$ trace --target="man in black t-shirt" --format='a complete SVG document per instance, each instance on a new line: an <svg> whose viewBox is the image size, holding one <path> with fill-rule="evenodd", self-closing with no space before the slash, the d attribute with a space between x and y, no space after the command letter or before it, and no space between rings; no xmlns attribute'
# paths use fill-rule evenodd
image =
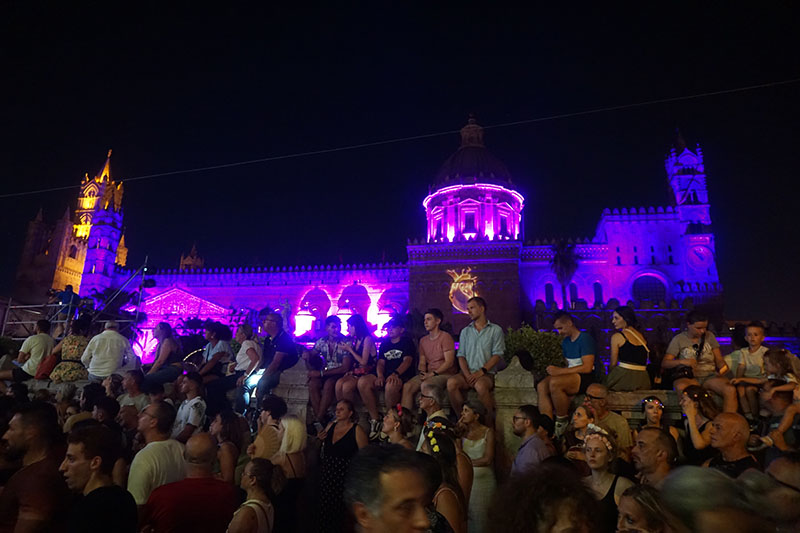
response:
<svg viewBox="0 0 800 533"><path fill-rule="evenodd" d="M298 360L298 353L297 346L290 334L283 329L283 320L280 314L272 312L268 314L264 321L264 329L267 334L264 342L262 360L260 368L264 368L263 374L256 385L256 405L260 405L263 398L269 395L279 385L281 373L285 370L294 366ZM242 385L242 393L237 395L238 411L243 411L245 407L249 405L249 401L253 385L247 374L240 378Z"/></svg>
<svg viewBox="0 0 800 533"><path fill-rule="evenodd" d="M719 455L708 460L704 466L716 469L733 478L737 478L744 471L751 468L760 469L759 464L746 448L750 433L748 421L741 415L734 413L723 413L714 418L710 434L710 443L712 447L719 451Z"/></svg>
<svg viewBox="0 0 800 533"><path fill-rule="evenodd" d="M357 386L363 402L370 415L370 440L379 437L381 426L380 417L377 404L376 389L385 388L385 404L388 409L400 403L404 383L413 377L413 362L416 352L416 348L413 342L405 334L405 327L402 319L396 317L389 320L385 327L389 336L381 344L379 350L376 374L370 374L360 377Z"/></svg>
<svg viewBox="0 0 800 533"><path fill-rule="evenodd" d="M119 437L110 429L102 425L92 425L77 428L69 434L67 452L60 468L70 489L84 496L73 506L66 522L68 531L93 532L129 532L133 533L137 531L137 507L132 495L126 490L113 484L112 473L115 462L121 457L121 443Z"/></svg>

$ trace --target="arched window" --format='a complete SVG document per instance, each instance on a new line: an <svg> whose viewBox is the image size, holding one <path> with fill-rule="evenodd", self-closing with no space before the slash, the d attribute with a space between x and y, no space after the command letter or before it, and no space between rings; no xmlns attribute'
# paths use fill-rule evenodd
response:
<svg viewBox="0 0 800 533"><path fill-rule="evenodd" d="M598 282L593 283L593 288L595 304L600 304L601 306L604 302L603 297L603 292L602 285Z"/></svg>
<svg viewBox="0 0 800 533"><path fill-rule="evenodd" d="M666 288L663 282L655 276L651 275L643 275L635 280L632 287L633 299L637 302L644 300L648 300L655 303L666 300Z"/></svg>
<svg viewBox="0 0 800 533"><path fill-rule="evenodd" d="M78 249L77 248L75 245L72 245L69 250L69 257L74 259L77 258Z"/></svg>
<svg viewBox="0 0 800 533"><path fill-rule="evenodd" d="M554 288L552 283L547 283L545 286L545 302L548 308L554 303Z"/></svg>
<svg viewBox="0 0 800 533"><path fill-rule="evenodd" d="M569 297L571 302L575 302L578 298L578 291L577 287L575 283L570 283L569 288Z"/></svg>

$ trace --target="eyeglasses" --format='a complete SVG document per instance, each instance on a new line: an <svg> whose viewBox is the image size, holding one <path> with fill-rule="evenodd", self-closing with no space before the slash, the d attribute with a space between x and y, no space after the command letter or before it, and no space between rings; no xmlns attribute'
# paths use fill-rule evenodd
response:
<svg viewBox="0 0 800 533"><path fill-rule="evenodd" d="M157 418L152 415L144 410L140 413L139 412L139 416L147 416L151 418Z"/></svg>
<svg viewBox="0 0 800 533"><path fill-rule="evenodd" d="M515 423L518 420L529 420L529 418L524 416L516 416L516 415L512 417L512 419Z"/></svg>
<svg viewBox="0 0 800 533"><path fill-rule="evenodd" d="M420 398L434 399L432 398L434 397L430 396L424 394L420 394Z"/></svg>

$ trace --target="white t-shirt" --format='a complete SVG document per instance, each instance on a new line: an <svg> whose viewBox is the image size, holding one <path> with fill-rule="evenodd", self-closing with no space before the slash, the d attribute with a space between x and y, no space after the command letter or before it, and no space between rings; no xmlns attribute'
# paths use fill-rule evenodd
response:
<svg viewBox="0 0 800 533"><path fill-rule="evenodd" d="M150 403L148 394L141 393L134 397L127 393L125 393L116 398L121 408L128 405L133 405L140 412Z"/></svg>
<svg viewBox="0 0 800 533"><path fill-rule="evenodd" d="M198 396L190 400L187 400L181 403L178 409L172 432L172 439L176 438L183 430L188 423L196 427L193 434L199 433L204 424L205 418L206 404L202 397Z"/></svg>
<svg viewBox="0 0 800 533"><path fill-rule="evenodd" d="M247 351L251 348L255 350L260 360L262 356L262 348L258 343L253 340L245 340L242 344L240 349L236 356L236 362L235 371L246 371L250 365L250 360Z"/></svg>
<svg viewBox="0 0 800 533"><path fill-rule="evenodd" d="M151 442L135 455L131 465L128 480L127 490L132 494L137 505L145 505L152 491L158 487L168 483L179 481L185 478L185 470L184 447L180 442L170 439L163 441Z"/></svg>
<svg viewBox="0 0 800 533"><path fill-rule="evenodd" d="M38 333L25 339L20 351L30 355L29 359L22 365L21 369L29 375L34 376L40 363L45 356L49 355L54 347L55 343L54 339L49 334L43 333Z"/></svg>
<svg viewBox="0 0 800 533"><path fill-rule="evenodd" d="M745 367L743 376L750 378L765 378L763 356L768 350L766 346L762 346L755 352L751 354L749 346L735 351L730 354L731 364L729 364L730 370L735 374L740 363L744 363Z"/></svg>

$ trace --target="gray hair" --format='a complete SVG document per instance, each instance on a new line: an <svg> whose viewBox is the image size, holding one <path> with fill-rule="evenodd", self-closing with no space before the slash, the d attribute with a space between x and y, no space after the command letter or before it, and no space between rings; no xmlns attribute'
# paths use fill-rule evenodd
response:
<svg viewBox="0 0 800 533"><path fill-rule="evenodd" d="M445 393L443 389L435 385L423 383L421 389L425 395L429 396L440 406L445 406L446 397Z"/></svg>

